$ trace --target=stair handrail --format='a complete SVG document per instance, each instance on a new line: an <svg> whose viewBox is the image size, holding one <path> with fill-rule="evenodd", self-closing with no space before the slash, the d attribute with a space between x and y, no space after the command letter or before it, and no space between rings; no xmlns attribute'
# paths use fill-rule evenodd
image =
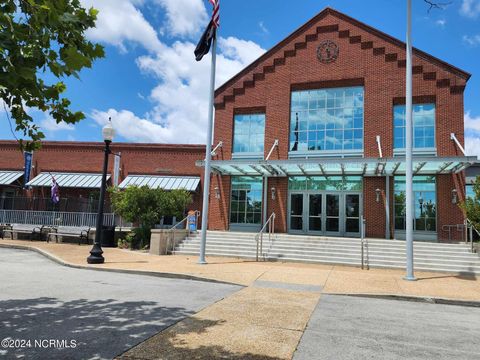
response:
<svg viewBox="0 0 480 360"><path fill-rule="evenodd" d="M368 249L368 240L366 237L366 221L363 215L362 214L360 221L361 221L360 228L360 232L361 242L360 240L361 246L361 267L362 271L365 267L365 263L366 265L367 270L369 270ZM365 262L365 251L367 260Z"/></svg>
<svg viewBox="0 0 480 360"><path fill-rule="evenodd" d="M273 212L265 223L262 227L260 231L256 234L255 238L256 244L256 261L258 262L259 257L259 253L262 253L263 249L263 235L268 226L268 239L271 244L271 240L275 230L274 227L275 217L275 213Z"/></svg>
<svg viewBox="0 0 480 360"><path fill-rule="evenodd" d="M469 231L470 235L470 249L472 253L474 253L473 238L473 229L477 234L479 236L480 236L480 232L479 231L474 225L472 221L468 218L466 218L466 231ZM468 241L468 234L466 240Z"/></svg>
<svg viewBox="0 0 480 360"><path fill-rule="evenodd" d="M169 251L171 254L174 250L176 245L174 239L174 231L179 225L183 223L189 219L190 215L187 215L186 217L179 222L174 225L167 230L167 242L166 251L168 255ZM198 218L200 214L200 211L196 210L195 211L196 223L198 226ZM186 226L187 231L187 235L188 237L191 233L189 226ZM171 244L173 244L171 248L170 250L170 247Z"/></svg>

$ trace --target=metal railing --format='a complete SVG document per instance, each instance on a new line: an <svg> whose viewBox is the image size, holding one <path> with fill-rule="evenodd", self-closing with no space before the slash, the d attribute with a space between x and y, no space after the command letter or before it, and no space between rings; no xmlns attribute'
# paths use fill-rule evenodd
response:
<svg viewBox="0 0 480 360"><path fill-rule="evenodd" d="M9 196L5 197L0 195L0 210L15 210L38 211L76 212L95 213L98 209L98 198L78 197L64 197L60 198L58 203L53 203L51 198L47 197L35 197ZM112 212L110 201L106 200L104 204L104 208L105 212Z"/></svg>
<svg viewBox="0 0 480 360"><path fill-rule="evenodd" d="M473 243L473 231L475 231L478 236L480 236L480 232L478 230L473 224L470 219L467 218L465 221L465 236L466 244L468 241L468 235L470 235L470 242L471 252L474 253L475 251Z"/></svg>
<svg viewBox="0 0 480 360"><path fill-rule="evenodd" d="M190 217L190 215L188 215L183 219L177 223L167 230L167 241L166 252L170 254L174 252L176 244L175 237L175 230L178 229L178 226L187 222ZM198 218L200 215L200 211L196 210L194 215L195 217L195 222L198 227ZM191 232L189 227L187 223L185 227L187 231L187 236L189 236Z"/></svg>
<svg viewBox="0 0 480 360"><path fill-rule="evenodd" d="M266 230L268 231L268 236L269 246L271 247L272 243L272 239L274 234L275 228L275 213L272 213L259 232L260 233L257 233L255 237L256 245L256 260L258 263L259 259L259 254L263 254L262 255L265 261L265 257L263 253L263 235Z"/></svg>
<svg viewBox="0 0 480 360"><path fill-rule="evenodd" d="M368 244L368 240L366 237L366 223L365 219L362 215L361 218L360 230L361 242L361 269L363 269L366 267L367 270L369 270L369 259Z"/></svg>
<svg viewBox="0 0 480 360"><path fill-rule="evenodd" d="M443 231L448 231L448 238L450 243L452 240L452 229L457 231L457 233L461 233L461 237L466 244L470 243L470 250L472 253L475 252L474 245L474 231L480 238L480 232L473 224L469 218L465 219L463 224L443 225L442 228Z"/></svg>
<svg viewBox="0 0 480 360"><path fill-rule="evenodd" d="M56 226L95 227L97 214L95 213L60 212L52 211L36 211L14 210L0 210L0 223L5 224L28 224L33 225ZM111 213L104 213L104 225L109 226L115 225L115 214Z"/></svg>

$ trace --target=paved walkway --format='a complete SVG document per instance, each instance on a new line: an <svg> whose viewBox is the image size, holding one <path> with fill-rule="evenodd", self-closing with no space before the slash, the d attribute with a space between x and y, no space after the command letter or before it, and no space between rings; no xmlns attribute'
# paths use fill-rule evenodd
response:
<svg viewBox="0 0 480 360"><path fill-rule="evenodd" d="M144 359L157 358L180 359L190 358L291 359L311 316L323 294L358 294L412 296L427 297L469 301L480 301L480 282L479 278L437 273L416 273L419 281L407 282L403 280L404 271L373 269L369 271L351 267L289 263L255 262L238 259L208 257L208 265L198 265L195 256L155 256L145 253L109 248L105 249L106 264L90 266L85 263L91 247L66 244L4 240L0 240L0 246L31 247L71 266L93 267L114 270L124 270L173 276L194 277L243 285L247 287L176 324L122 355L121 359Z"/></svg>
<svg viewBox="0 0 480 360"><path fill-rule="evenodd" d="M59 265L39 254L29 251L0 248L0 270L1 278L0 305L0 341L7 338L13 341L24 341L24 345L5 346L3 342L0 346L0 359L111 359L181 320L189 317L208 306L242 289L241 286L176 279L156 278L145 276L74 269ZM65 342L65 345L48 345L51 339ZM41 346L36 345L34 341L41 342Z"/></svg>

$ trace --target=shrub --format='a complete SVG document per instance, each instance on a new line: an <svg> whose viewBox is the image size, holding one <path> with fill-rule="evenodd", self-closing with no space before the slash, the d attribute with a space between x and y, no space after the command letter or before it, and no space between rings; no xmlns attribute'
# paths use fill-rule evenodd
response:
<svg viewBox="0 0 480 360"><path fill-rule="evenodd" d="M192 201L190 193L184 190L180 190L166 191L162 189L152 189L146 186L140 187L132 186L122 191L117 188L110 188L111 201L114 212L121 216L125 220L137 224L138 227L133 230L133 234L131 233L127 235L126 240L131 249L139 249L148 248L150 241L150 236L152 227L160 222L162 216L174 216L178 218L182 217L188 204Z"/></svg>

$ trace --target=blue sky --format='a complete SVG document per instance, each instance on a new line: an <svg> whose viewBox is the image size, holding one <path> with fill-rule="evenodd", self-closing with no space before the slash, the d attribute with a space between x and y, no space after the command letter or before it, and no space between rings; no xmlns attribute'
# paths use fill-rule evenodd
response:
<svg viewBox="0 0 480 360"><path fill-rule="evenodd" d="M82 72L81 80L67 79L67 95L72 101L72 109L84 111L88 118L77 125L56 124L46 115L32 110L32 115L45 131L48 140L100 141L101 125L111 116L118 133L115 141L182 143L203 143L205 138L209 63L208 58L197 64L193 57L193 49L207 22L211 10L207 0L80 0L87 7L93 5L100 10L97 28L88 32L88 37L105 45L107 57L96 62L93 68ZM405 36L405 0L328 0L280 0L222 0L221 5L221 17L217 85L225 81L327 6L332 7L395 37L403 40ZM465 95L465 111L467 146L470 152L480 155L480 104L478 100L480 85L480 0L454 0L443 10L433 9L428 13L428 5L422 0L413 0L413 28L414 46L472 73ZM0 138L12 139L5 114L0 112Z"/></svg>

